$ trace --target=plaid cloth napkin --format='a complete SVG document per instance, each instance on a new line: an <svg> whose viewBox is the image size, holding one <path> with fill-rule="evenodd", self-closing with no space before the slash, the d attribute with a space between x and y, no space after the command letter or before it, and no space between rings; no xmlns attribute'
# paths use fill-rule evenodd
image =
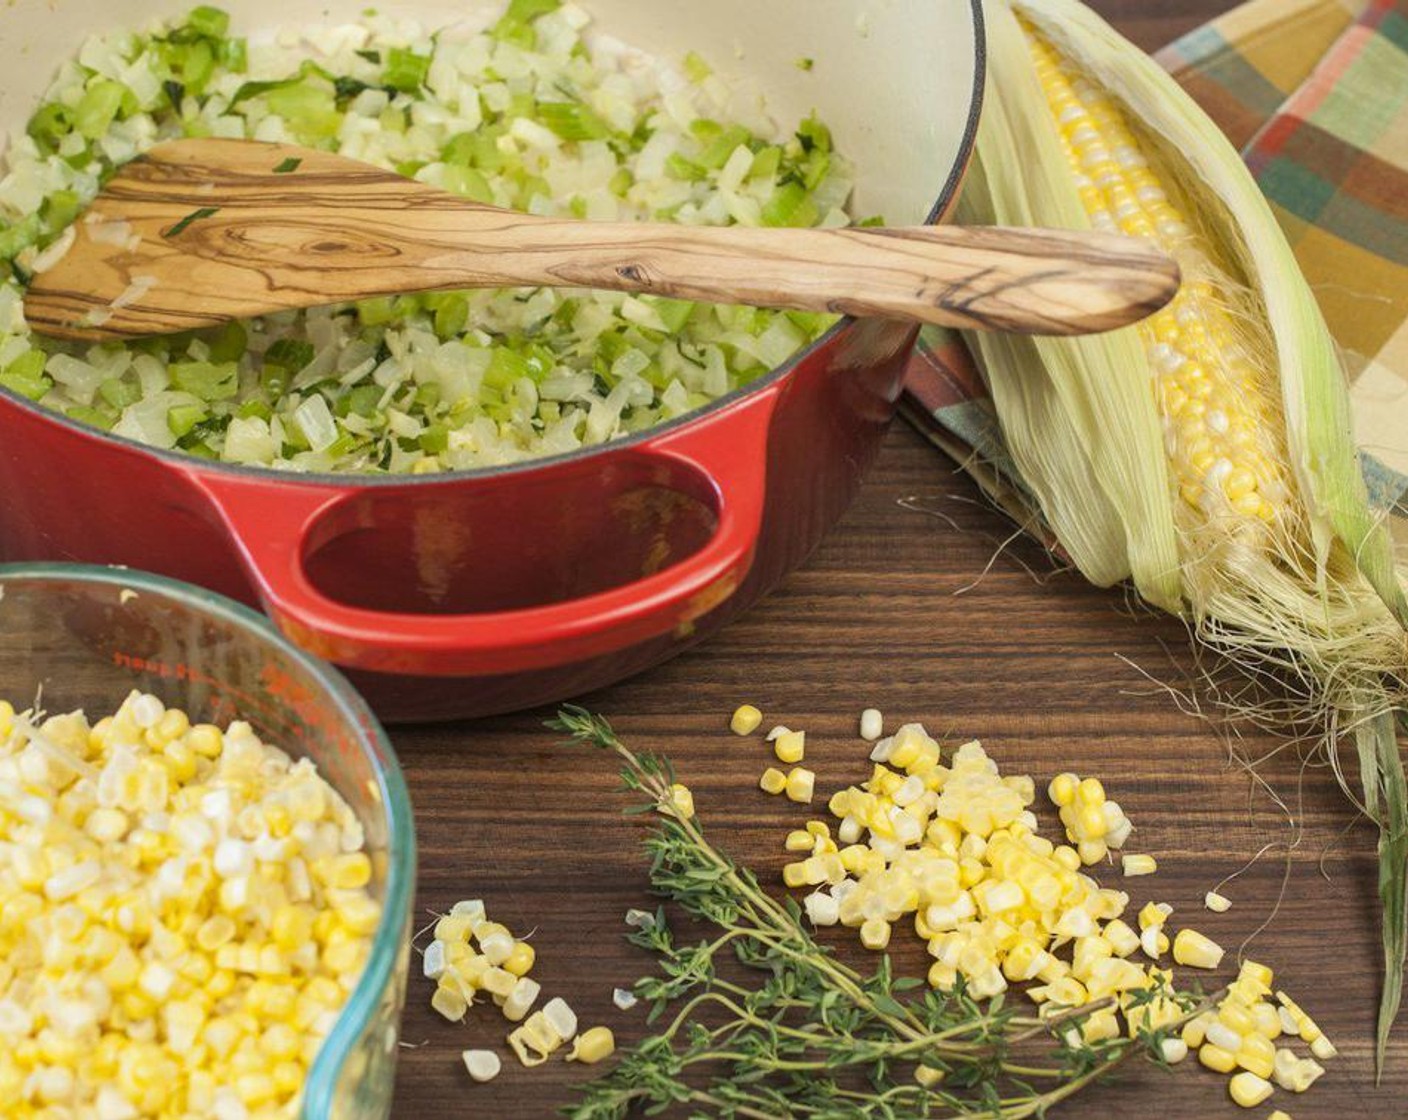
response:
<svg viewBox="0 0 1408 1120"><path fill-rule="evenodd" d="M1408 559L1408 0L1252 0L1164 49L1157 57L1239 147L1286 231L1345 357L1363 469L1374 502L1389 513L1400 560ZM960 342L948 332L926 329L908 369L905 414L1019 522L1051 541L1027 495L1015 484L985 389Z"/></svg>

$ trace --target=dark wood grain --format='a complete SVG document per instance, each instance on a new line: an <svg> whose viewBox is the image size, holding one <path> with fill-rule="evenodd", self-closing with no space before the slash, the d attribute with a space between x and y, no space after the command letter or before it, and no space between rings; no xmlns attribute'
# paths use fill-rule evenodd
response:
<svg viewBox="0 0 1408 1120"><path fill-rule="evenodd" d="M1133 847L1159 857L1159 874L1127 884L1136 903L1153 897L1174 904L1176 924L1193 924L1226 946L1275 967L1279 982L1312 1012L1342 1052L1312 1093L1294 1098L1285 1093L1247 1116L1263 1117L1278 1105L1298 1119L1385 1120L1408 1112L1408 1023L1395 1037L1382 1087L1374 1086L1370 1049L1381 962L1375 908L1374 837L1340 794L1327 770L1284 750L1260 770L1290 812L1230 763L1219 729L1187 714L1151 679L1182 687L1191 668L1183 628L1169 619L1130 611L1121 592L1091 588L1072 574L1054 573L1040 550L1021 539L999 552L1012 530L948 464L904 426L896 426L857 504L809 562L770 598L712 641L655 672L583 700L613 720L625 738L668 753L677 763L715 840L777 884L783 834L808 814L751 789L769 756L758 739L741 740L725 730L729 712L745 699L762 707L768 720L808 729L809 758L827 791L865 775L864 748L854 733L859 710L878 705L888 721L921 720L936 734L980 737L1006 770L1047 779L1062 768L1102 776L1138 827ZM554 746L538 711L478 723L395 731L418 814L421 845L419 907L428 911L476 895L516 930L534 929L543 987L570 1000L587 1023L606 1022L625 1043L641 1036L643 1017L611 1008L610 992L650 968L650 959L622 942L622 912L647 902L635 824L621 820L613 770L599 757ZM450 1026L428 1012L429 982L412 977L398 1083L397 1117L543 1117L568 1100L579 1069L557 1062L529 1072L512 1065L490 1086L472 1085L457 1062L460 1048L501 1044L505 1026L493 1008L474 1009L465 1025ZM1189 1063L1168 1074L1148 1066L1057 1111L1057 1116L1196 1118L1237 1115L1222 1078ZM1228 5L1211 0L1108 0L1097 4L1146 46L1154 46ZM1234 907L1220 916L1202 909L1203 893L1269 845L1267 853L1224 889ZM925 963L917 939L896 937L897 968L917 971ZM1281 745L1273 738L1246 732L1241 749L1260 755ZM1258 934L1284 884L1285 897L1270 928ZM828 939L861 958L850 933Z"/></svg>

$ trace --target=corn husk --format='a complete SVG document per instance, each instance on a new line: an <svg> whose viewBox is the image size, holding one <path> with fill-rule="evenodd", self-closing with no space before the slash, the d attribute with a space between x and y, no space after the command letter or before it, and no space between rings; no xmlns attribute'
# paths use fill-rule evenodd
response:
<svg viewBox="0 0 1408 1120"><path fill-rule="evenodd" d="M1356 457L1345 378L1332 338L1270 208L1238 156L1203 112L1161 68L1076 0L987 0L989 79L974 163L960 204L959 219L967 223L1091 228L1033 61L1024 23L1088 78L1114 96L1143 149L1209 250L1179 258L1186 275L1214 283L1243 344L1256 353L1284 461L1285 507L1270 526L1192 515L1177 499L1146 343L1135 328L1079 339L967 335L988 384L1007 449L1023 485L1075 565L1097 585L1130 579L1145 601L1186 618L1197 637L1255 676L1274 675L1289 687L1297 720L1314 719L1343 783L1379 824L1385 963L1378 1046L1380 1060L1401 991L1405 938L1405 867L1408 863L1408 797L1395 732L1408 692L1408 604L1387 533L1369 505ZM1338 761L1344 744L1354 745L1360 789L1356 795ZM1285 716L1285 704L1245 713L1268 722Z"/></svg>

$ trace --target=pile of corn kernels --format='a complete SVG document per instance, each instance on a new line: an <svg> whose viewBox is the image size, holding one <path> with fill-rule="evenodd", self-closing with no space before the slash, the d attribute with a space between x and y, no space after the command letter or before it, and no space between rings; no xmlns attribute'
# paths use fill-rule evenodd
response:
<svg viewBox="0 0 1408 1120"><path fill-rule="evenodd" d="M509 1022L520 1024L508 1033L507 1044L524 1067L539 1066L574 1037L576 1041L566 1060L594 1064L608 1057L616 1048L613 1033L603 1025L578 1033L577 1016L562 997L550 998L539 1011L532 1010L541 992L541 985L529 976L537 955L529 941L516 939L507 927L489 919L482 899L457 901L433 926L433 939L422 955L423 975L437 984L430 1006L449 1022L462 1022L480 994L488 994ZM502 1063L498 1053L485 1047L463 1050L461 1058L472 1080L485 1083L501 1073Z"/></svg>
<svg viewBox="0 0 1408 1120"><path fill-rule="evenodd" d="M1098 780L1063 772L1047 788L1066 832L1064 845L1038 835L1035 782L1027 775L1005 777L976 740L954 748L943 765L940 745L915 723L884 739L881 714L870 708L861 716L861 737L873 743L871 777L830 797L828 808L838 827L816 819L787 835L785 847L800 857L783 868L786 886L812 889L802 903L814 925L858 927L861 944L877 952L889 946L893 925L908 917L934 959L927 978L934 989L950 990L962 979L969 995L993 997L1020 981L1045 1018L1111 998L1112 1004L1086 1016L1079 1030L1087 1042L1176 1025L1186 1015L1178 1003L1159 994L1172 989L1172 969L1163 966L1166 953L1180 966L1216 970L1224 950L1197 930L1182 927L1172 939L1164 932L1174 908L1164 903L1146 903L1131 926L1129 894L1104 887L1082 870L1126 845L1134 826ZM1272 970L1248 960L1220 1003L1165 1039L1162 1056L1172 1065L1196 1050L1201 1065L1230 1076L1229 1096L1248 1109L1266 1102L1275 1086L1296 1094L1310 1088L1336 1050L1310 1017L1281 991L1271 1005ZM767 768L759 782L763 790L804 804L813 801L816 774L804 768L805 733L778 726L767 735L777 759L794 769ZM737 735L750 736L762 726L762 712L748 704L734 712L730 726ZM1156 871L1152 856L1124 854L1121 863L1126 878ZM1305 1059L1277 1041L1298 1036L1314 1055ZM1209 891L1206 906L1220 913L1231 904Z"/></svg>
<svg viewBox="0 0 1408 1120"><path fill-rule="evenodd" d="M307 1071L363 969L381 913L368 889L373 871L358 818L312 766L260 741L248 724L197 725L152 695L132 693L115 714L90 724L81 712L35 721L0 700L0 1098L9 1117L83 1116L114 1120L160 1115L196 1115L231 1120L290 1116L296 1112Z"/></svg>

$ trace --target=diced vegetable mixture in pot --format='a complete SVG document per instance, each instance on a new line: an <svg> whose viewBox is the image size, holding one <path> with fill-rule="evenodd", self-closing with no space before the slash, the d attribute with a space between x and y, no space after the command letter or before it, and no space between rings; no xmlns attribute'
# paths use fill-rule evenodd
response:
<svg viewBox="0 0 1408 1120"><path fill-rule="evenodd" d="M375 14L354 25L242 38L221 10L200 6L179 22L90 39L60 73L24 132L10 138L0 176L0 385L81 421L148 444L229 462L293 470L418 473L496 465L603 442L698 408L779 364L829 327L832 317L578 290L544 288L407 295L268 317L208 331L121 345L62 345L30 335L22 314L27 279L64 251L66 230L113 169L161 140L184 136L245 137L333 149L480 201L536 213L599 219L783 226L844 225L852 173L815 115L781 131L767 119L757 98L719 77L693 52L673 66L593 31L586 11L558 0L516 0L488 27L430 31Z"/></svg>

